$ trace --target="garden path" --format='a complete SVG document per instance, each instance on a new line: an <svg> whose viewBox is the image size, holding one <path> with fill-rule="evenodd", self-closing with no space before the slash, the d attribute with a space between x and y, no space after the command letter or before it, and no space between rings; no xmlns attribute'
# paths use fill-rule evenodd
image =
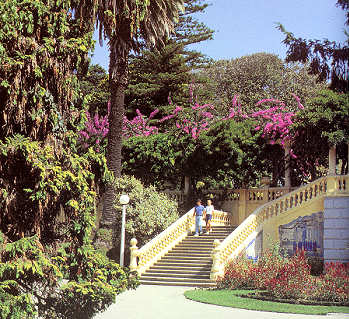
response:
<svg viewBox="0 0 349 319"><path fill-rule="evenodd" d="M142 285L137 289L132 291L128 291L118 296L116 302L112 305L103 313L97 315L94 319L153 319L157 318L168 319L191 319L195 318L206 319L278 319L322 319L326 318L335 319L349 319L349 314L331 314L326 316L287 314L280 313L262 312L230 308L205 304L187 300L182 293L191 288L185 287L153 286Z"/></svg>

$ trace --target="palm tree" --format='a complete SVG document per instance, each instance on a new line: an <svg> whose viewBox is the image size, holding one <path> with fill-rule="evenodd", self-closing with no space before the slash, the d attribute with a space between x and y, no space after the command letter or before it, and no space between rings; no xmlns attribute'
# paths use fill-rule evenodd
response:
<svg viewBox="0 0 349 319"><path fill-rule="evenodd" d="M183 11L183 0L81 0L75 9L83 21L96 23L99 28L100 41L107 38L110 51L109 72L109 80L111 96L111 109L109 119L110 124L107 151L107 161L108 167L116 177L121 175L122 128L124 113L124 101L125 91L128 81L128 56L131 51L138 51L141 46L162 46L164 40L173 30L174 25L178 18L179 11ZM113 188L108 186L105 195L102 224L109 227L113 225L115 213L113 208L114 194Z"/></svg>

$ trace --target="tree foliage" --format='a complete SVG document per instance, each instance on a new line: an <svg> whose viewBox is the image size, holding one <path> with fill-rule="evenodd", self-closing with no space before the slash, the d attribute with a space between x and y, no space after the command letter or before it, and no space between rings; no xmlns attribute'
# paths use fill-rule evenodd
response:
<svg viewBox="0 0 349 319"><path fill-rule="evenodd" d="M83 155L76 154L78 139L77 133L68 132L66 142L63 146L62 152L58 155L51 146L19 136L10 137L0 144L0 160L1 164L0 195L1 210L0 221L0 232L3 242L0 251L0 279L4 284L0 290L0 298L6 301L0 305L0 311L9 315L3 318L14 318L11 314L20 313L25 308L31 309L28 314L35 312L43 318L91 318L97 311L101 311L115 300L115 295L125 289L136 285L118 265L108 261L105 257L99 255L91 245L91 237L95 222L96 185L100 178L108 179L105 157L91 148Z"/></svg>
<svg viewBox="0 0 349 319"><path fill-rule="evenodd" d="M189 45L212 39L213 31L196 19L195 15L199 13L203 13L208 5L204 0L184 0L184 12L179 14L178 22L175 24L174 33L165 41L165 45L161 48L144 49L140 55L132 55L130 61L130 66L129 85L126 96L126 108L130 114L134 114L137 108L141 109L143 113L147 114L160 107L160 109L168 105L168 98L170 94L174 102L181 105L187 97L187 85L194 79L198 82L198 77L193 74L192 71L206 66L209 59L201 53L191 49ZM162 116L165 113L160 112Z"/></svg>
<svg viewBox="0 0 349 319"><path fill-rule="evenodd" d="M107 106L110 99L110 92L108 79L108 75L101 65L90 65L87 74L82 76L80 82L81 92L84 97L87 101L88 109L89 113L93 114L96 113L103 115L107 113L108 106Z"/></svg>
<svg viewBox="0 0 349 319"><path fill-rule="evenodd" d="M71 5L77 5L75 1L17 0L5 0L0 7L0 108L0 288L0 312L2 318L92 318L95 313L104 309L114 301L117 294L124 290L137 286L137 280L130 278L129 273L97 252L90 243L95 223L95 208L99 187L111 179L111 175L107 169L105 157L91 148L81 150L78 132L83 128L86 117L84 113L80 114L79 109L85 110L77 87L79 74L84 71L87 54L93 43L91 30L73 14Z"/></svg>
<svg viewBox="0 0 349 319"><path fill-rule="evenodd" d="M217 61L211 66L203 72L211 79L210 85L204 86L207 90L214 92L214 104L221 108L221 113L226 113L230 106L234 96L238 95L241 102L246 111L250 112L256 109L255 103L263 99L273 98L282 101L289 107L293 105L295 110L297 106L291 93L297 95L302 101L315 96L318 90L325 87L324 84L320 84L316 83L316 77L307 74L307 69L300 65L286 65L277 55L266 53L258 53L230 60L223 60Z"/></svg>
<svg viewBox="0 0 349 319"><path fill-rule="evenodd" d="M124 114L125 91L128 81L128 57L131 51L139 51L141 45L154 46L162 46L165 38L172 32L175 21L178 17L178 13L182 8L183 0L152 0L144 1L138 0L102 1L93 0L92 2L86 0L79 3L76 12L82 24L92 27L96 22L99 27L100 41L107 38L110 51L109 70L110 103L109 126L109 132L107 150L107 162L109 170L113 173L115 177L120 177L121 173L121 167L122 129ZM113 207L114 192L110 184L106 190L102 224L113 217L115 214Z"/></svg>
<svg viewBox="0 0 349 319"><path fill-rule="evenodd" d="M349 100L348 93L338 93L328 90L324 90L315 98L309 101L306 108L297 114L297 120L293 126L294 136L293 147L297 158L293 160L293 175L294 183L304 182L315 179L319 176L326 174L328 165L328 150L331 145L337 145L337 159L341 164L341 174L345 174L348 170L347 154L347 142L349 138Z"/></svg>
<svg viewBox="0 0 349 319"><path fill-rule="evenodd" d="M85 69L88 49L92 47L92 34L82 25L78 21L69 11L69 1L58 1L54 3L42 0L29 1L11 0L5 0L0 7L0 66L0 138L17 133L24 134L39 140L47 139L54 134L62 133L64 129L64 122L69 116L68 111L72 102L76 102L77 97L74 88L77 81L76 72Z"/></svg>
<svg viewBox="0 0 349 319"><path fill-rule="evenodd" d="M287 62L295 62L297 61L309 64L309 70L310 74L317 75L320 81L327 80L331 80L331 89L341 92L347 92L349 88L348 77L349 79L349 42L343 44L325 39L321 41L316 39L312 40L298 38L292 33L287 31L281 23L278 23L277 27L285 36L283 42L288 48L286 59ZM346 17L347 15L346 25L349 25L349 4L347 0L338 0L336 5L347 12ZM346 36L349 36L347 32L345 32Z"/></svg>

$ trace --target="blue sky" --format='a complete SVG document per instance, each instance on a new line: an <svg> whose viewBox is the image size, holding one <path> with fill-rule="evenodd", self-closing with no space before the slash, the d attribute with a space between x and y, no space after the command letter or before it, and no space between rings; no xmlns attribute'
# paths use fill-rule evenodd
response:
<svg viewBox="0 0 349 319"><path fill-rule="evenodd" d="M281 58L285 58L286 47L281 43L284 37L282 33L275 28L275 22L281 22L287 29L298 37L317 39L327 38L331 40L344 42L345 36L343 32L345 17L344 11L335 6L336 0L207 0L211 4L206 10L204 14L198 14L197 18L211 28L215 30L214 39L198 45L194 45L195 49L215 59L230 59L258 52L265 52L278 54ZM105 42L101 48L97 40L92 63L102 65L106 70L108 66L108 48ZM98 39L97 32L94 39Z"/></svg>

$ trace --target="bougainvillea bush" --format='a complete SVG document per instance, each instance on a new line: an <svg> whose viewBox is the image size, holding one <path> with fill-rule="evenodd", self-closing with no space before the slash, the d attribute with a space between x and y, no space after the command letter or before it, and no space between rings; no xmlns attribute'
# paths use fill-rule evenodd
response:
<svg viewBox="0 0 349 319"><path fill-rule="evenodd" d="M332 263L326 264L324 273L319 276L312 276L310 267L305 252L301 251L291 257L282 257L270 252L268 252L256 262L240 257L230 262L226 267L224 276L217 281L218 288L239 289L249 288L254 289L263 290L276 299L285 299L303 301L334 302L349 303L349 264Z"/></svg>

